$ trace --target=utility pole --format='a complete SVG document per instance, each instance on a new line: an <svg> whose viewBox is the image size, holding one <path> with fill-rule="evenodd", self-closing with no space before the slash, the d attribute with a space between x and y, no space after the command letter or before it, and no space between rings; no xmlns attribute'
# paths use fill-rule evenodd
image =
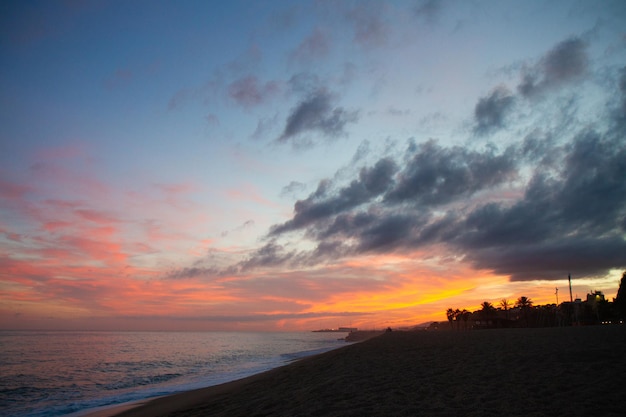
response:
<svg viewBox="0 0 626 417"><path fill-rule="evenodd" d="M571 274L568 273L569 288L570 296L570 302L573 303L572 290L571 278Z"/></svg>
<svg viewBox="0 0 626 417"><path fill-rule="evenodd" d="M573 311L573 322L574 326L579 324L578 319L578 306L573 304L572 290L571 279L571 275L572 274L568 273L569 288L570 294L570 301Z"/></svg>
<svg viewBox="0 0 626 417"><path fill-rule="evenodd" d="M558 287L556 287L555 290L556 300L556 304L558 308L559 303L558 298Z"/></svg>

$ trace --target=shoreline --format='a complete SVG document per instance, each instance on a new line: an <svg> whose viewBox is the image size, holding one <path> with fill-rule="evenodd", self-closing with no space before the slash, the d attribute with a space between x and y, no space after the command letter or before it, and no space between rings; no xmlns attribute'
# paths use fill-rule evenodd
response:
<svg viewBox="0 0 626 417"><path fill-rule="evenodd" d="M289 366L290 364L323 354L331 351L343 348L358 341L362 341L374 336L373 332L367 331L357 331L358 335L357 339L353 340L347 340L343 338L337 340L345 341L345 344L335 347L328 347L303 352L316 352L283 360L282 362L268 369L261 370L245 376L238 376L231 379L226 379L221 382L214 382L209 385L186 389L170 393L141 398L129 401L90 408L68 414L67 417L114 417L124 412L147 404L155 400L179 396L179 395L186 396L197 391L201 391L220 386L246 380L285 366Z"/></svg>
<svg viewBox="0 0 626 417"><path fill-rule="evenodd" d="M112 417L118 415L123 412L143 405L151 401L163 397L151 397L144 399L116 404L87 409L67 415L67 417Z"/></svg>
<svg viewBox="0 0 626 417"><path fill-rule="evenodd" d="M374 416L395 415L581 415L588 411L599 415L621 415L626 406L626 390L620 382L626 368L626 326L615 325L582 327L527 329L506 329L459 332L396 331L306 358L245 378L217 385L148 400L126 409L99 415L87 414L88 417L154 417L170 415L194 417L198 416L297 415L370 415Z"/></svg>

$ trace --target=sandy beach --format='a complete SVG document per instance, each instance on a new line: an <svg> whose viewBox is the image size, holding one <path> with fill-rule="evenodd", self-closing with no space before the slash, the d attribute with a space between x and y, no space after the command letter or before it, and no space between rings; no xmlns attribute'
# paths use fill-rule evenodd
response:
<svg viewBox="0 0 626 417"><path fill-rule="evenodd" d="M117 414L122 417L189 416L526 416L622 416L626 410L626 386L623 379L626 372L626 326L594 326L584 327L435 332L393 332L303 360L257 375L233 382L156 399Z"/></svg>

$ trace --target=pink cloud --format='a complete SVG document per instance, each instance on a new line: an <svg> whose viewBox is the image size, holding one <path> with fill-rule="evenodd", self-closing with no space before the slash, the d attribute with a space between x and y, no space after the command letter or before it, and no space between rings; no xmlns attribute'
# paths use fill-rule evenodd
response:
<svg viewBox="0 0 626 417"><path fill-rule="evenodd" d="M14 200L23 199L26 194L33 191L33 187L23 184L18 184L6 181L0 179L0 198L8 200Z"/></svg>
<svg viewBox="0 0 626 417"><path fill-rule="evenodd" d="M264 84L261 83L256 76L246 76L248 77L241 78L231 83L228 90L230 97L238 104L245 107L253 107L261 104L272 98L279 93L280 87L278 83L274 81L269 81Z"/></svg>
<svg viewBox="0 0 626 417"><path fill-rule="evenodd" d="M120 219L116 218L110 214L102 211L91 209L79 209L74 212L84 219L95 223L104 224L119 223Z"/></svg>
<svg viewBox="0 0 626 417"><path fill-rule="evenodd" d="M175 183L171 184L155 184L156 187L165 193L169 195L188 193L195 190L196 188L195 186L189 183Z"/></svg>
<svg viewBox="0 0 626 417"><path fill-rule="evenodd" d="M4 237L10 241L17 242L22 242L23 236L19 233L18 233L11 231L5 227L0 222L0 235L4 235Z"/></svg>
<svg viewBox="0 0 626 417"><path fill-rule="evenodd" d="M41 161L37 162L31 166L31 180L38 185L38 189L49 194L60 193L67 195L80 196L82 199L87 198L97 200L105 199L112 194L112 190L109 186L90 175L92 162L84 159L62 165L54 161Z"/></svg>
<svg viewBox="0 0 626 417"><path fill-rule="evenodd" d="M269 207L276 208L282 207L280 205L262 196L262 195L256 187L251 184L245 184L237 188L232 188L226 191L226 193L229 199L236 200L252 201L258 204Z"/></svg>
<svg viewBox="0 0 626 417"><path fill-rule="evenodd" d="M188 319L191 326L219 328L220 323L238 322L241 329L303 329L351 324L358 326L396 325L443 318L446 307L472 308L485 298L502 296L491 286L507 280L462 265L450 257L445 259L435 250L402 256L386 255L331 261L313 268L267 270L228 275L214 273L245 258L250 249L243 246L213 248L220 243L198 232L199 226L206 224L204 208L191 199L203 188L189 182L149 185L143 193L122 191L98 180L89 169L75 171L46 161L52 175L39 175L36 189L6 181L0 187L13 203L2 209L24 225L0 228L0 279L3 284L0 294L12 313L21 312L32 317L103 317L110 320L126 317L164 322L165 318ZM251 183L224 191L226 201L245 202L244 206L280 208ZM177 263L188 262L208 264L199 274L166 274ZM100 184L106 195L83 194L83 184ZM254 163L240 156L239 163ZM77 153L76 159L82 160L86 157ZM524 293L534 299L535 293Z"/></svg>
<svg viewBox="0 0 626 417"><path fill-rule="evenodd" d="M330 48L330 41L328 36L325 32L318 28L316 28L311 35L304 39L290 55L290 59L297 62L305 64L313 62L317 60L325 58L329 54Z"/></svg>

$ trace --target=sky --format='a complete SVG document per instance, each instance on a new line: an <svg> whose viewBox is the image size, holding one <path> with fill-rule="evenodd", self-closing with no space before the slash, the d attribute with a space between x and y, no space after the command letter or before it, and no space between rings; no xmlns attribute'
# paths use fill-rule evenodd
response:
<svg viewBox="0 0 626 417"><path fill-rule="evenodd" d="M622 1L472 1L450 0L372 1L67 1L4 1L0 3L0 329L187 330L257 330L288 331L347 326L366 329L407 326L445 318L446 308L477 310L481 303L528 296L537 305L570 300L567 276L571 274L574 299L597 289L613 299L626 266L626 4Z"/></svg>

